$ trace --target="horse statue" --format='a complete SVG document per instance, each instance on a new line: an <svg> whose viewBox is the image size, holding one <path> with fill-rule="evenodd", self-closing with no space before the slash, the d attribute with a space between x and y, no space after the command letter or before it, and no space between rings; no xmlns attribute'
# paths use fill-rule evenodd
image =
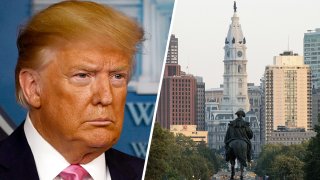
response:
<svg viewBox="0 0 320 180"><path fill-rule="evenodd" d="M247 167L247 161L250 162L251 160L251 144L250 139L252 139L253 135L253 133L250 127L250 123L243 120L243 117L245 117L245 114L243 110L240 110L235 113L238 117L235 120L231 121L228 125L228 129L225 138L224 143L225 141L226 155L226 161L230 161L231 167L231 176L230 180L234 180L235 170L235 165L236 159L239 161L240 165L240 179L243 180L243 175L244 167Z"/></svg>

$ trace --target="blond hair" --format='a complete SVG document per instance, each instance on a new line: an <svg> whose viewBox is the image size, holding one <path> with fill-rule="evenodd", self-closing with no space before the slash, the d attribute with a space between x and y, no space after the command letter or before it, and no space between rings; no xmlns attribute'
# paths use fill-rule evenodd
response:
<svg viewBox="0 0 320 180"><path fill-rule="evenodd" d="M16 95L18 102L24 106L28 106L27 102L20 87L19 78L19 74L22 69L27 68L36 70L43 66L46 62L45 53L46 50L52 48L57 48L64 43L84 42L88 44L118 50L132 58L137 50L137 46L143 39L143 31L137 23L132 19L110 7L101 5L93 2L73 1L65 1L53 5L41 11L33 16L25 26L21 28L17 40L17 46L19 54L15 72Z"/></svg>

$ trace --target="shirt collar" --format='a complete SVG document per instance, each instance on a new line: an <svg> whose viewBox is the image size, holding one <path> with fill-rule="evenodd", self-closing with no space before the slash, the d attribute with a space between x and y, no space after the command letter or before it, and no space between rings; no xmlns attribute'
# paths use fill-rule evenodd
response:
<svg viewBox="0 0 320 180"><path fill-rule="evenodd" d="M59 152L46 141L38 132L34 127L28 113L26 119L24 126L24 129L27 140L33 154L35 161L39 177L42 180L47 180L45 179L51 180L55 178L61 171L70 165ZM111 178L109 170L106 166L105 156L104 153L89 163L85 164L81 164L82 167L86 169L93 179L98 180L111 180Z"/></svg>

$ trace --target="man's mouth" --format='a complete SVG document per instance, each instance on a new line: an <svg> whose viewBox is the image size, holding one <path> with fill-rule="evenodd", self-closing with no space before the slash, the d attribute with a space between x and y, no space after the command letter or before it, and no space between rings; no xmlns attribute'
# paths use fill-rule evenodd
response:
<svg viewBox="0 0 320 180"><path fill-rule="evenodd" d="M111 119L107 118L99 118L95 119L87 121L87 123L88 123L95 126L107 126L112 124L113 123L114 123Z"/></svg>

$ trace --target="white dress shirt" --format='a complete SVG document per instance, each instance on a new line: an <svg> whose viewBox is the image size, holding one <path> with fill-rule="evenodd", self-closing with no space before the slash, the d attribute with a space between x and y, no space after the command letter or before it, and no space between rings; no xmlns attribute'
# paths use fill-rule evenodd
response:
<svg viewBox="0 0 320 180"><path fill-rule="evenodd" d="M38 132L34 127L28 113L26 119L24 126L24 129L27 140L32 152L34 157L37 170L40 180L51 180L55 179L58 174L70 165L59 152L46 141ZM106 166L105 155L104 153L89 163L85 164L80 164L91 176L95 180L111 180L109 169Z"/></svg>

